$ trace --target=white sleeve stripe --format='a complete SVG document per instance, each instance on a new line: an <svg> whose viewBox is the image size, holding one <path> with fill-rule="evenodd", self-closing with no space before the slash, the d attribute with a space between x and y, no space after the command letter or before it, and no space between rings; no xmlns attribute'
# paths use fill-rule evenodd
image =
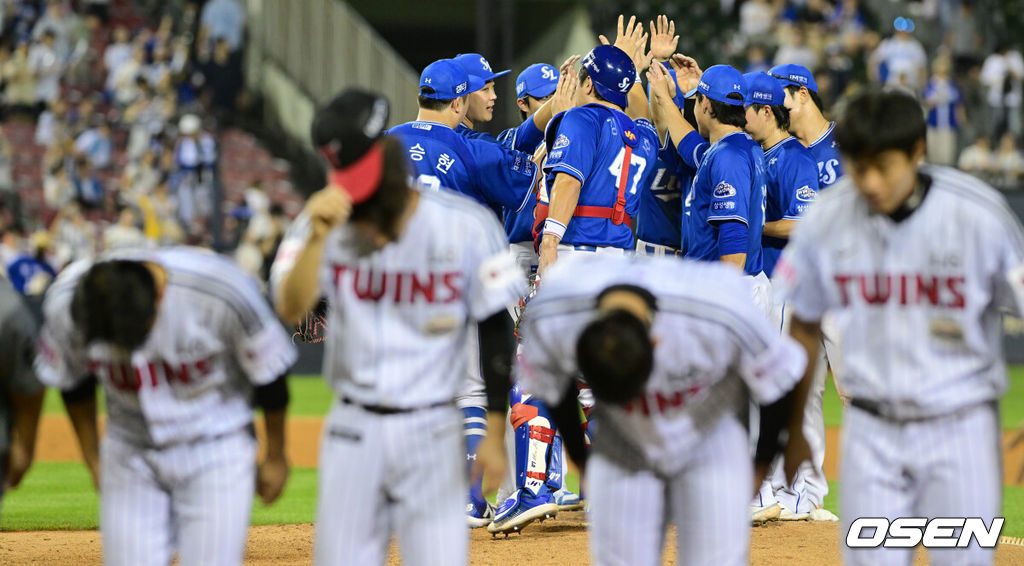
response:
<svg viewBox="0 0 1024 566"><path fill-rule="evenodd" d="M708 223L713 220L736 220L741 222L749 226L749 221L745 218L741 216L735 215L731 215L727 216L709 216L707 219Z"/></svg>

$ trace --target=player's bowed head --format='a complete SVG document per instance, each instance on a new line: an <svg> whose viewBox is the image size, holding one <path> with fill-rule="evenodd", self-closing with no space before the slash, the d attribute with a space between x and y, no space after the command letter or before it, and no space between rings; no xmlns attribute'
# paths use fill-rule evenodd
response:
<svg viewBox="0 0 1024 566"><path fill-rule="evenodd" d="M598 401L623 406L642 395L654 364L654 341L649 333L657 307L657 300L648 290L632 285L615 285L602 290L597 299L595 317L582 331L576 343L577 366Z"/></svg>
<svg viewBox="0 0 1024 566"><path fill-rule="evenodd" d="M841 109L835 132L846 171L861 196L873 212L891 215L913 210L923 198L923 187L919 181L918 168L925 155L926 125L921 105L912 95L904 91L890 88L870 88L845 101Z"/></svg>

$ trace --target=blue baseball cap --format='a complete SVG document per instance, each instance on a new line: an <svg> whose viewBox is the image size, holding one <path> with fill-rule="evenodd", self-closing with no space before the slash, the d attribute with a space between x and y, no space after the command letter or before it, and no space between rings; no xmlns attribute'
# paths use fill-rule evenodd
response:
<svg viewBox="0 0 1024 566"><path fill-rule="evenodd" d="M686 94L687 99L693 96L698 92L710 99L733 106L743 106L746 92L743 76L738 70L728 65L714 65L703 72L696 88ZM738 100L727 98L731 94L741 95Z"/></svg>
<svg viewBox="0 0 1024 566"><path fill-rule="evenodd" d="M483 80L485 83L510 72L510 70L506 70L494 73L488 61L481 55L476 53L458 54L454 60L460 64L471 76L475 76Z"/></svg>
<svg viewBox="0 0 1024 566"><path fill-rule="evenodd" d="M528 95L537 98L543 98L553 94L556 89L560 74L557 68L543 63L537 63L529 66L519 74L516 80L516 95L518 99Z"/></svg>
<svg viewBox="0 0 1024 566"><path fill-rule="evenodd" d="M635 82L637 73L636 68L629 55L619 48L609 45L599 45L590 51L582 60L582 67L586 68L596 91L603 99L622 108L626 108L628 104L628 93Z"/></svg>
<svg viewBox="0 0 1024 566"><path fill-rule="evenodd" d="M751 72L743 75L746 88L746 94L745 105L760 104L775 106L779 106L783 105L785 98L785 93L782 81L764 72Z"/></svg>
<svg viewBox="0 0 1024 566"><path fill-rule="evenodd" d="M485 81L469 73L458 63L452 59L441 59L430 64L421 73L419 86L422 97L440 100L452 100L484 88ZM424 87L428 87L434 92L424 92Z"/></svg>
<svg viewBox="0 0 1024 566"><path fill-rule="evenodd" d="M799 87L805 87L810 91L817 93L818 89L813 75L809 69L801 65L793 64L782 64L772 67L768 72L768 74L783 81L785 85L793 85Z"/></svg>

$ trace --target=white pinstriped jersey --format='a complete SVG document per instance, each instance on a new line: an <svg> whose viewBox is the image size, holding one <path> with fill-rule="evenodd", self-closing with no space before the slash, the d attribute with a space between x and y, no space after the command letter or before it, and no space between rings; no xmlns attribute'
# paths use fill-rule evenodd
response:
<svg viewBox="0 0 1024 566"><path fill-rule="evenodd" d="M361 404L413 408L453 400L466 377L467 340L475 337L477 327L469 322L482 320L518 301L525 288L525 279L509 250L503 229L491 211L450 190L423 191L400 239L373 253L360 256L349 225L338 227L327 237L319 278L320 290L329 303L324 376L338 394ZM310 224L307 217L298 218L283 241L272 269L272 283L281 282L307 238Z"/></svg>
<svg viewBox="0 0 1024 566"><path fill-rule="evenodd" d="M75 286L93 263L87 259L65 268L48 292L44 306L46 317L35 365L41 382L54 387L69 389L93 373L105 389L108 415L108 432L132 444L158 447L236 431L252 422L252 387L269 383L289 369L298 356L288 335L253 281L227 259L196 248L177 247L150 251L107 254L97 260L128 259L158 263L168 274L155 321L146 342L128 358L106 343L86 344L72 322L70 308Z"/></svg>
<svg viewBox="0 0 1024 566"><path fill-rule="evenodd" d="M795 230L776 275L780 294L791 303L795 317L809 321L820 320L827 310L833 313L843 346L843 386L849 396L887 403L897 419L942 415L978 403L997 399L1008 387L1001 343L1001 317L1004 310L1020 312L1024 303L1024 231L1000 194L975 178L949 168L923 165L919 171L931 179L930 188L916 211L899 223L884 215L872 214L849 179L843 179L819 198Z"/></svg>
<svg viewBox="0 0 1024 566"><path fill-rule="evenodd" d="M655 341L655 364L643 397L624 408L595 406L601 417L595 419L594 447L623 465L655 469L668 475L677 472L713 421L730 414L737 415L746 411L748 394L761 404L775 401L791 389L802 376L806 358L792 338L780 335L752 302L750 284L733 266L663 257L572 256L559 261L545 276L537 294L528 305L522 326L523 348L519 372L523 387L549 403L556 403L577 373L576 342L583 328L593 319L596 297L608 286L627 283L647 289L657 298L658 309L650 332Z"/></svg>

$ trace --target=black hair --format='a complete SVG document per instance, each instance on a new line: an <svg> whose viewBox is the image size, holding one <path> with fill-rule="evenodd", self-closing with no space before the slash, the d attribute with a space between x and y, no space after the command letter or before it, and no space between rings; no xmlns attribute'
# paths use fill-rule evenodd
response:
<svg viewBox="0 0 1024 566"><path fill-rule="evenodd" d="M582 86L587 78L590 78L588 69L582 66L578 73L579 80L578 84ZM592 95L599 100L602 101L609 102L602 97L595 87L592 92Z"/></svg>
<svg viewBox="0 0 1024 566"><path fill-rule="evenodd" d="M631 312L621 309L613 309L602 313L585 327L577 340L576 347L577 367L598 401L619 405L625 405L642 394L653 367L654 353L647 325Z"/></svg>
<svg viewBox="0 0 1024 566"><path fill-rule="evenodd" d="M841 152L845 155L855 158L870 157L894 148L911 156L926 137L926 123L922 107L914 96L902 90L876 87L861 92L846 101L835 126L835 137Z"/></svg>
<svg viewBox="0 0 1024 566"><path fill-rule="evenodd" d="M767 105L758 103L754 103L750 105L753 107L755 112L759 113L763 108L767 107L771 109L773 115L778 128L784 131L788 131L790 126L790 113L788 109L781 105Z"/></svg>
<svg viewBox="0 0 1024 566"><path fill-rule="evenodd" d="M738 105L731 105L708 98L711 108L711 117L723 124L742 128L746 127L745 109L742 104ZM730 100L743 101L742 95L735 93L731 93L727 96ZM697 94L699 102L705 98L703 94L699 92Z"/></svg>
<svg viewBox="0 0 1024 566"><path fill-rule="evenodd" d="M83 335L87 344L96 341L105 341L132 351L144 344L156 319L158 294L155 278L149 268L142 261L112 260L95 263L76 285L71 306L72 320Z"/></svg>
<svg viewBox="0 0 1024 566"><path fill-rule="evenodd" d="M819 94L811 89L807 89L811 99L819 111L823 114L824 112L824 108L822 100ZM802 88L807 88L790 84L783 86L788 93L793 96Z"/></svg>
<svg viewBox="0 0 1024 566"><path fill-rule="evenodd" d="M400 235L398 222L406 208L410 192L409 181L411 174L407 156L400 141L392 136L384 136L378 143L382 144L384 155L381 181L376 191L365 201L353 206L349 221L366 221L371 223L391 240L397 240Z"/></svg>
<svg viewBox="0 0 1024 566"><path fill-rule="evenodd" d="M426 94L432 94L436 92L431 86L421 86L418 98L418 104L421 109L433 111L441 111L447 108L454 99L437 99L424 96Z"/></svg>

